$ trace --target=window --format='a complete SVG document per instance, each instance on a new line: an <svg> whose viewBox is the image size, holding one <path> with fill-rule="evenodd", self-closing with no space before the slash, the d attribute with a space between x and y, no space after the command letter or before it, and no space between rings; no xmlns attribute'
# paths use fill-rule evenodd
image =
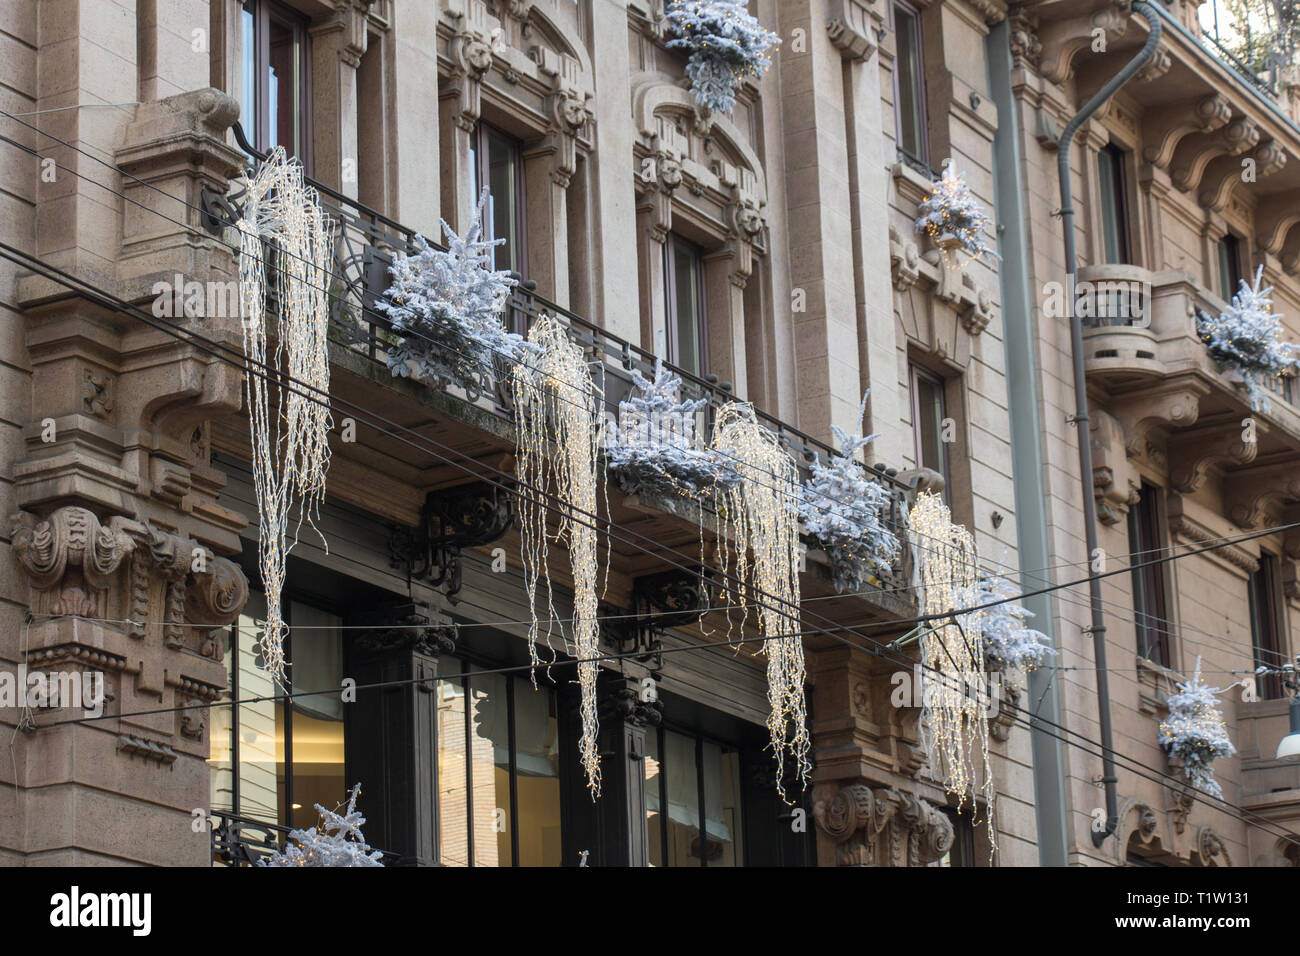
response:
<svg viewBox="0 0 1300 956"><path fill-rule="evenodd" d="M298 157L308 164L310 137L310 60L306 18L284 5L270 0L245 0L242 15L242 85L241 124L255 147L263 152L282 145L290 157Z"/></svg>
<svg viewBox="0 0 1300 956"><path fill-rule="evenodd" d="M1240 241L1234 234L1228 233L1220 239L1217 245L1220 286L1220 295L1229 302L1238 291L1241 278L1240 261Z"/></svg>
<svg viewBox="0 0 1300 956"><path fill-rule="evenodd" d="M1258 568L1250 577L1248 587L1255 666L1276 667L1284 661L1284 619L1283 606L1280 600L1280 565L1277 556L1261 549ZM1257 686L1261 699L1277 699L1284 695L1279 675L1272 674L1259 676Z"/></svg>
<svg viewBox="0 0 1300 956"><path fill-rule="evenodd" d="M897 147L901 155L918 165L928 165L928 140L926 126L925 97L919 10L907 3L895 2L891 8L892 27L896 40L896 57L894 69L894 89Z"/></svg>
<svg viewBox="0 0 1300 956"><path fill-rule="evenodd" d="M706 346L704 314L704 290L702 256L698 248L675 235L670 234L664 246L667 313L666 352L668 362L695 375L702 375L706 367Z"/></svg>
<svg viewBox="0 0 1300 956"><path fill-rule="evenodd" d="M491 239L504 241L494 248L494 269L518 272L521 276L526 273L524 213L524 189L523 166L520 143L495 128L481 122L471 139L471 166L474 171L475 187L471 202L476 204L482 189L486 187L490 193L489 206L485 228Z"/></svg>
<svg viewBox="0 0 1300 956"><path fill-rule="evenodd" d="M1126 162L1124 151L1112 143L1102 148L1098 155L1099 173L1099 189L1105 262L1120 264L1131 262L1127 192L1125 184Z"/></svg>
<svg viewBox="0 0 1300 956"><path fill-rule="evenodd" d="M919 467L930 468L943 476L945 481L944 494L948 498L949 491L948 442L945 438L951 439L952 423L948 421L944 382L940 377L913 365L910 374L916 461Z"/></svg>
<svg viewBox="0 0 1300 956"><path fill-rule="evenodd" d="M562 862L558 725L555 694L547 687L534 690L528 678L498 674L468 675L470 668L456 659L446 659L441 674L451 675L451 679L439 681L437 752L439 856L442 864L454 866L559 866Z"/></svg>
<svg viewBox="0 0 1300 956"><path fill-rule="evenodd" d="M972 825L973 813L964 814L944 807L943 811L949 819L955 832L952 847L936 862L939 867L972 867L976 865L974 829Z"/></svg>
<svg viewBox="0 0 1300 956"><path fill-rule="evenodd" d="M700 737L661 728L648 734L645 761L648 847L651 866L743 866L740 764L738 751Z"/></svg>
<svg viewBox="0 0 1300 956"><path fill-rule="evenodd" d="M210 765L212 807L286 826L302 828L316 825L319 815L313 805L332 807L339 803L351 782L345 779L343 705L337 691L343 681L342 618L328 610L286 598L285 617L291 629L286 645L290 693L297 694L290 702L259 663L258 647L259 625L266 615L265 597L255 590L230 633L224 660L230 674L230 699L247 702L213 708ZM331 693L302 696L304 692L323 690Z"/></svg>
<svg viewBox="0 0 1300 956"><path fill-rule="evenodd" d="M1167 617L1168 606L1164 565L1157 564L1144 567L1135 567L1132 572L1133 602L1139 655L1163 666L1171 666ZM1128 521L1130 564L1137 565L1163 557L1165 552L1160 531L1162 506L1159 489L1142 481L1138 502L1129 509Z"/></svg>

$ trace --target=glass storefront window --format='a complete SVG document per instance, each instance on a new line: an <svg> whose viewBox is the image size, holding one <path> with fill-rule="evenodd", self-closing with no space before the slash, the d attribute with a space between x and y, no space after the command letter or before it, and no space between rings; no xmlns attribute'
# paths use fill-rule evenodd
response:
<svg viewBox="0 0 1300 956"><path fill-rule="evenodd" d="M715 742L669 730L647 736L646 777L647 829L651 866L743 866L739 753Z"/></svg>

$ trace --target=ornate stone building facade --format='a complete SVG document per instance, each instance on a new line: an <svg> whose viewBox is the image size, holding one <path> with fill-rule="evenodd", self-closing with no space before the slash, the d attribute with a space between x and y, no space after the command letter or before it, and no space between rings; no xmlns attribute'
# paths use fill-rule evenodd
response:
<svg viewBox="0 0 1300 956"><path fill-rule="evenodd" d="M400 862L460 865L987 865L986 837L929 773L916 706L897 706L900 657L870 652L908 631L917 608L911 548L863 594L837 593L824 554L811 550L802 577L815 773L793 808L778 800L766 751L763 661L716 638L703 647L697 615L727 601L716 581L700 586L700 516L682 502L611 485L610 566L601 693L605 793L593 804L576 768L575 695L566 677L533 690L526 664L527 607L509 495L514 429L500 396L441 391L389 374L375 304L394 254L446 222L460 230L486 187L498 265L521 275L507 314L517 329L544 311L560 314L617 396L661 354L714 409L733 396L753 401L803 466L828 455L832 424L853 432L866 388L868 453L900 516L919 489L941 490L990 563L1017 570L1025 590L1086 575L1067 324L1044 313L1047 284L1064 280L1054 149L1060 128L1145 39L1128 5L1085 0L755 0L750 10L783 40L762 80L745 80L728 115L697 109L660 0L51 0L5 8L0 289L5 539L0 546L0 666L105 674L105 717L86 720L69 708L0 707L0 730L15 734L14 761L0 760L0 862L182 864L246 859L361 779L370 840ZM1073 150L1082 279L1133 282L1149 292L1151 322L1089 327L1087 369L1103 548L1122 566L1131 552L1201 542L1293 521L1300 412L1285 393L1257 414L1195 339L1194 310L1223 307L1222 270L1264 271L1293 335L1300 310L1296 88L1260 92L1208 53L1189 1L1171 6L1158 55L1084 130ZM1269 760L1286 718L1280 699L1224 703L1239 756L1218 766L1227 801L1255 818L1188 801L1177 780L1120 771L1117 831L1095 848L1097 705L1082 589L1027 600L1061 654L1009 698L1067 728L1065 743L1005 711L992 725L997 863L1295 863L1294 849L1257 818L1295 829L1297 769ZM355 441L337 436L320 536L301 534L284 599L295 699L277 694L256 661L258 519L250 466L231 231L240 171L273 145L299 158L340 227L330 353L336 419L354 415ZM1295 605L1296 535L1251 540L1170 564L1160 577L1106 579L1117 749L1170 774L1155 738L1165 693L1201 657L1211 684L1254 669L1253 647L1284 659ZM936 247L912 226L938 166L950 159L993 214L999 258L971 262ZM1251 416L1259 441L1242 446L1239 420ZM361 687L353 701L333 692L347 678Z"/></svg>

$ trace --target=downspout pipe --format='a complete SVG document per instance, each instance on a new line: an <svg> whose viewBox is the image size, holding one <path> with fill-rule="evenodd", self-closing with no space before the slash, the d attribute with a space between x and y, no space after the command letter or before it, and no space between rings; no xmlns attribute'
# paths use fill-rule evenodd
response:
<svg viewBox="0 0 1300 956"><path fill-rule="evenodd" d="M1163 28L1155 10L1143 0L1134 0L1131 11L1146 21L1149 32L1142 49L1127 65L1093 96L1067 124L1058 142L1058 172L1066 270L1069 278L1068 295L1074 298L1078 272L1070 166L1071 147L1076 135L1085 122L1155 55ZM1117 829L1118 804L1105 639L1106 631L1100 580L1094 575L1089 582L1091 625L1097 684L1099 728L1101 737L1106 818L1105 829L1091 833L1094 846L1100 847ZM1082 487L1086 546L1090 563L1098 552L1098 537L1089 416L1081 318L1075 302L1070 302L1070 322L1076 404L1074 423L1077 428L1080 474Z"/></svg>

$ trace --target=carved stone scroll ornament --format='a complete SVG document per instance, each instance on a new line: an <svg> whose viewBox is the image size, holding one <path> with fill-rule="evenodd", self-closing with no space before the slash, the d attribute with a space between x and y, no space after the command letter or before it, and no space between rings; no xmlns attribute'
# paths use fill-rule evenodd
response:
<svg viewBox="0 0 1300 956"><path fill-rule="evenodd" d="M814 809L814 817L820 829L837 844L837 866L921 866L936 861L951 849L954 839L953 825L946 814L925 799L906 792L884 787L873 789L864 784L851 784L841 788L829 801L819 801Z"/></svg>
<svg viewBox="0 0 1300 956"><path fill-rule="evenodd" d="M99 612L101 598L112 582L114 574L127 556L134 550L135 542L121 527L125 519L114 517L104 526L94 513L82 507L64 507L42 520L22 511L11 518L11 541L16 558L27 573L35 590L55 592L47 612L56 615L94 616Z"/></svg>

